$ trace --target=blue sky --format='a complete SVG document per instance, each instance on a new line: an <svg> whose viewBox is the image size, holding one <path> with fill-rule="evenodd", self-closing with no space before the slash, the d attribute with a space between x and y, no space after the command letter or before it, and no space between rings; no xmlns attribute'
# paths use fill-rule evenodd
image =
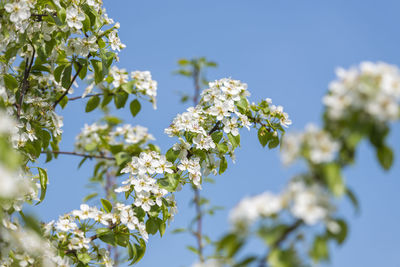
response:
<svg viewBox="0 0 400 267"><path fill-rule="evenodd" d="M110 16L121 23L120 36L127 47L120 55L119 66L132 70L151 70L154 79L158 81L158 111L153 111L150 104L143 104L143 110L136 119L130 118L129 111L118 112L128 123L146 126L157 139L157 143L164 151L175 141L162 133L177 113L184 111L187 106L180 104L178 91L193 92L191 80L172 75L178 58L204 56L219 63L219 68L208 71L209 80L230 77L247 82L254 102L269 96L275 104L283 105L294 123L289 130L301 130L308 122L321 123L322 97L326 92L328 84L335 77L334 70L337 66L349 67L365 60L386 62L400 65L399 0L339 0L333 1L313 0L291 1L251 0L206 0L200 1L178 0L163 1L105 0L105 5ZM400 230L397 223L400 218L399 202L400 170L399 158L395 157L395 165L389 173L382 171L375 160L373 152L364 143L358 151L357 163L346 170L345 175L348 182L355 191L361 203L361 213L357 216L344 200L340 205L340 211L350 222L349 238L341 248L332 247L332 260L328 266L352 267L399 266ZM278 150L268 151L259 145L255 132L243 132L242 145L237 154L237 164L230 164L227 172L217 179L217 184L204 186L202 193L212 200L212 204L226 206L225 210L205 221L205 232L216 238L228 229L227 220L228 211L243 197L268 190L279 191L295 171L281 167ZM88 190L84 188L91 173L90 163L78 171L76 167L80 159L61 155L58 160L46 165L49 172L50 182L47 199L35 210L45 220L56 219L60 212L67 212L78 207ZM173 267L188 266L195 261L195 255L185 249L185 245L194 245L195 241L191 236L166 234L162 239L155 237L150 239L147 253L139 266L147 267L160 266ZM62 150L72 151L74 139L84 124L96 121L100 113L84 114L85 101L75 101L61 112L65 119ZM192 208L188 207L191 196L190 189L177 193L179 213L168 231L185 225L194 214ZM394 137L400 136L400 127L396 124L390 136L390 143L395 148L396 156L400 155L400 141ZM80 94L81 86L75 93Z"/></svg>

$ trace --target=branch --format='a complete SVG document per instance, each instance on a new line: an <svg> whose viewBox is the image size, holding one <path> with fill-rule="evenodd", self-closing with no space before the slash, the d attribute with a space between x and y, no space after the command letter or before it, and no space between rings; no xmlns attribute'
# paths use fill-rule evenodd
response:
<svg viewBox="0 0 400 267"><path fill-rule="evenodd" d="M33 51L32 53L32 57L30 62L29 64L29 58L26 58L25 68L23 81L22 82L22 86L20 96L18 102L18 104L16 104L17 108L17 114L19 118L23 102L24 97L29 87L28 80L33 64L36 50L35 52L35 49L33 45L32 46Z"/></svg>
<svg viewBox="0 0 400 267"><path fill-rule="evenodd" d="M57 12L52 12L54 13L44 14L31 14L31 17L34 17L37 21L41 22L39 21L42 21L43 17L49 16L53 16L53 17L57 16Z"/></svg>
<svg viewBox="0 0 400 267"><path fill-rule="evenodd" d="M200 69L195 66L194 68L193 75L195 91L193 98L193 102L196 106L198 104L198 100L200 93L200 86L199 82L200 76Z"/></svg>
<svg viewBox="0 0 400 267"><path fill-rule="evenodd" d="M195 207L197 215L197 228L196 232L193 233L197 240L198 252L200 262L204 262L203 250L202 235L202 213L200 201L200 194L199 189L195 187L194 190L194 195L195 193L194 199Z"/></svg>
<svg viewBox="0 0 400 267"><path fill-rule="evenodd" d="M103 93L99 93L97 94L89 94L85 96L80 96L68 98L69 101L72 101L85 98L91 97L104 95Z"/></svg>
<svg viewBox="0 0 400 267"><path fill-rule="evenodd" d="M42 154L46 154L49 153L56 154L71 155L85 157L91 159L96 158L100 159L115 160L115 158L114 157L110 157L102 155L92 155L81 153L74 152L60 151L44 151L40 153Z"/></svg>
<svg viewBox="0 0 400 267"><path fill-rule="evenodd" d="M55 108L62 99L67 95L69 91L72 86L72 85L78 76L83 67L80 63L77 62L78 66L78 69L75 74L69 86L68 87L59 99L54 103L53 108L54 110Z"/></svg>
<svg viewBox="0 0 400 267"><path fill-rule="evenodd" d="M203 250L202 233L202 213L200 199L200 192L198 188L194 186L194 198L195 208L197 216L196 215L197 221L197 228L196 232L194 232L195 237L196 237L198 249L198 254L200 262L204 262ZM193 103L195 107L198 103L198 101L200 94L200 86L199 82L200 74L200 69L194 67L193 77L194 81L195 93L194 92ZM219 124L217 123L211 131L210 132L217 130L212 130L217 127Z"/></svg>

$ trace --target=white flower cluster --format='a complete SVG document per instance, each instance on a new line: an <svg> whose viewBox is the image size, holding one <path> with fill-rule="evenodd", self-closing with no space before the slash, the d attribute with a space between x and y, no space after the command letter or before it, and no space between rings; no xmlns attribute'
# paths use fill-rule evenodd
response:
<svg viewBox="0 0 400 267"><path fill-rule="evenodd" d="M329 88L330 94L324 97L323 102L327 108L327 113L330 119L335 120L340 120L350 116L354 113L360 112L364 115L367 115L380 122L392 121L399 119L400 115L399 103L400 99L400 70L395 66L380 62L376 63L368 62L362 62L358 67L354 67L347 70L340 68L336 71L338 79L330 84Z"/></svg>
<svg viewBox="0 0 400 267"><path fill-rule="evenodd" d="M116 145L117 144L143 144L151 140L155 140L154 136L148 133L148 129L140 125L134 126L127 124L117 127L113 130L106 124L93 123L92 125L85 124L81 132L76 138L75 146L77 150L83 151L87 150L91 150L91 146L96 146L100 144L102 138L110 144Z"/></svg>
<svg viewBox="0 0 400 267"><path fill-rule="evenodd" d="M32 1L26 0L21 0L17 1L11 1L4 6L5 10L9 13L10 13L10 21L16 24L20 24L22 23L29 18L31 14L30 10L32 7Z"/></svg>
<svg viewBox="0 0 400 267"><path fill-rule="evenodd" d="M328 162L333 160L337 153L339 149L339 143L333 140L331 136L325 131L319 129L316 125L311 124L307 125L304 133L290 133L284 136L283 141L281 147L281 157L284 164L290 164L294 162L299 156L303 156L313 164L318 164Z"/></svg>
<svg viewBox="0 0 400 267"><path fill-rule="evenodd" d="M64 267L71 266L72 262L71 263L67 257L62 258L56 254L56 250L49 241L44 239L35 232L21 227L18 222L12 222L7 218L3 218L2 224L0 226L0 236L2 237L0 243L0 252L2 256L0 260L0 266L4 267L19 266L23 267L28 266L43 266L54 267L59 266ZM14 257L6 257L12 253Z"/></svg>
<svg viewBox="0 0 400 267"><path fill-rule="evenodd" d="M73 238L70 238L68 247L72 250L77 250L85 248L88 249L91 241L90 237L86 237L84 232L80 230L76 221L91 220L110 228L120 223L124 224L131 230L137 230L146 241L148 239L148 235L145 229L145 225L136 217L131 205L125 205L121 203L116 203L115 208L110 214L97 209L96 207L91 207L86 204L80 204L80 210L75 210L60 217L57 222L51 221L46 227L49 233L54 228L57 232L57 237L61 240L69 233L73 234Z"/></svg>
<svg viewBox="0 0 400 267"><path fill-rule="evenodd" d="M130 73L131 77L134 81L136 89L140 92L148 96L155 101L155 97L157 96L157 82L153 80L152 79L151 73L148 71L134 71Z"/></svg>
<svg viewBox="0 0 400 267"><path fill-rule="evenodd" d="M101 140L100 141L100 136L104 136L101 134L104 133L108 130L108 125L105 124L101 125L97 123L90 124L92 125L85 124L80 134L76 136L75 148L78 150L86 150L89 146L93 145L97 145Z"/></svg>
<svg viewBox="0 0 400 267"><path fill-rule="evenodd" d="M126 69L123 68L121 69L114 65L110 70L109 74L112 78L112 82L110 81L114 88L118 88L130 82L129 77L133 80L130 81L132 82L134 91L136 90L136 93L140 93L144 95L149 97L151 102L153 103L154 108L156 108L157 85L157 81L153 80L150 71L133 71L129 74ZM93 91L95 85L93 80L86 89L82 97L84 97ZM105 84L98 84L97 87L101 88L106 88Z"/></svg>
<svg viewBox="0 0 400 267"><path fill-rule="evenodd" d="M69 7L68 7L66 11L66 20L69 27L74 29L78 30L82 29L83 25L83 23L82 23L85 19L85 14L77 7L73 5Z"/></svg>
<svg viewBox="0 0 400 267"><path fill-rule="evenodd" d="M243 225L245 226L250 225L256 221L260 216L267 217L280 212L283 207L283 198L279 195L275 195L269 192L264 193L253 197L246 197L240 201L240 203L231 211L230 216L230 221L235 225Z"/></svg>
<svg viewBox="0 0 400 267"><path fill-rule="evenodd" d="M128 179L121 183L126 185L120 187L115 190L118 193L131 191L132 187L135 193L134 197L135 199L134 205L143 209L144 211L149 212L152 206L156 205L161 206L162 204L162 198L168 194L168 191L160 187L157 183L157 181L154 177L156 174L173 173L172 164L166 160L165 156L153 151L149 153L144 152L140 153L139 157L133 157L131 162L120 172L125 173L129 173L130 175Z"/></svg>
<svg viewBox="0 0 400 267"><path fill-rule="evenodd" d="M224 266L222 262L220 260L216 259L209 259L203 262L199 262L192 265L192 267L220 267Z"/></svg>
<svg viewBox="0 0 400 267"><path fill-rule="evenodd" d="M114 131L110 132L110 136L112 136L112 142L119 143L117 138L121 138L123 142L124 141L128 144L136 144L146 142L150 140L155 140L154 136L153 135L148 133L148 129L145 127L139 125L135 126L134 127L128 124L125 124L125 125L117 127Z"/></svg>
<svg viewBox="0 0 400 267"><path fill-rule="evenodd" d="M21 110L20 119L18 123L15 123L11 126L5 117L1 127L6 127L10 126L9 131L11 134L11 140L14 148L19 148L24 147L27 142L31 142L38 139L38 135L33 126L33 122L38 127L44 127L51 131L55 137L62 134L63 121L63 117L58 115L53 111L51 109L51 105L43 98L33 96L29 94L25 97L25 102L30 104L26 111ZM13 117L15 110L9 106L6 111L6 115L3 111L0 116L3 114L8 117ZM8 104L16 103L15 97L8 98Z"/></svg>
<svg viewBox="0 0 400 267"><path fill-rule="evenodd" d="M289 118L289 114L283 111L283 107L281 106L272 105L272 100L269 98L268 97L265 101L269 104L271 116L278 117L281 125L287 128L288 126L292 124L292 122Z"/></svg>
<svg viewBox="0 0 400 267"><path fill-rule="evenodd" d="M4 112L0 110L0 135L11 135L14 133L17 126L17 124L15 120L14 120Z"/></svg>
<svg viewBox="0 0 400 267"><path fill-rule="evenodd" d="M188 108L186 112L177 115L170 126L164 130L171 137L176 136L181 137L186 132L194 135L192 142L196 148L208 151L216 148L216 145L209 134L213 126L217 122L221 123L226 134L231 134L236 137L239 133L238 129L244 127L249 129L250 124L248 117L239 112L238 108L236 107L235 102L242 100L248 103L247 96L250 95L247 89L247 85L237 80L227 79L223 79L208 83L210 88L202 91L202 97L198 105L195 107ZM178 168L182 171L187 170L190 178L196 186L200 187L201 183L201 172L200 161L197 157L191 158L187 158L188 150L192 145L180 138L181 143L173 145L174 150L179 150L181 162Z"/></svg>
<svg viewBox="0 0 400 267"><path fill-rule="evenodd" d="M21 210L21 206L23 202L25 202L26 198L33 199L37 199L37 189L34 183L27 177L21 174L16 173L11 171L0 163L0 203L2 203L2 207L4 210L10 205L8 201L12 199L12 207L17 210ZM6 198L8 203L3 203Z"/></svg>
<svg viewBox="0 0 400 267"><path fill-rule="evenodd" d="M195 134L194 142L197 148L207 150L215 148L215 144L208 134L211 126L207 121L206 116L210 116L215 120L223 123L225 133L230 133L235 136L238 135L238 127L244 127L249 128L250 126L249 119L244 115L240 113L235 104L235 101L239 101L243 98L247 101L246 97L250 95L247 89L247 85L237 80L226 79L222 79L209 83L210 88L203 91L199 106L198 104L195 108L189 108L186 113L178 114L172 123L165 131L170 137L177 136L182 136L183 132L189 132Z"/></svg>
<svg viewBox="0 0 400 267"><path fill-rule="evenodd" d="M301 181L295 181L290 183L288 187L280 194L274 194L267 192L251 197L244 198L230 213L230 222L236 227L248 227L260 218L266 218L277 214L286 209L296 218L300 219L309 225L313 225L321 221L330 222L329 217L333 209L325 192L322 187L315 184L309 186Z"/></svg>
<svg viewBox="0 0 400 267"><path fill-rule="evenodd" d="M97 44L97 40L96 36L91 36L83 38L77 38L69 39L68 42L64 48L65 51L67 56L79 55L83 57L87 57L89 54L89 52L94 52L98 51L99 48Z"/></svg>

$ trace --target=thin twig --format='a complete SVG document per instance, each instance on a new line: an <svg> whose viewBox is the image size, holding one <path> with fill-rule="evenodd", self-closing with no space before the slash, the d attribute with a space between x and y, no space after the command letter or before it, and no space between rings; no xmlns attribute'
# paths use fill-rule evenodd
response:
<svg viewBox="0 0 400 267"><path fill-rule="evenodd" d="M89 94L85 96L80 96L68 98L68 101L72 101L76 100L90 97L99 96L103 95L103 93L100 93L96 94Z"/></svg>
<svg viewBox="0 0 400 267"><path fill-rule="evenodd" d="M68 93L74 82L78 76L83 67L80 63L76 63L78 64L78 69L73 77L71 82L68 87L59 99L54 103L53 108L54 110L55 108L58 104Z"/></svg>
<svg viewBox="0 0 400 267"><path fill-rule="evenodd" d="M201 208L201 201L200 192L198 188L194 186L194 201L196 213L197 223L197 229L194 234L195 238L196 236L198 250L198 254L200 262L204 262L203 248L202 225L202 218L203 216ZM195 107L198 103L200 94L200 86L199 82L200 74L200 69L195 66L194 69L193 76L195 91L193 99L193 103Z"/></svg>
<svg viewBox="0 0 400 267"><path fill-rule="evenodd" d="M55 154L72 155L76 156L85 157L90 159L94 158L103 159L112 160L116 160L114 159L116 158L102 155L93 155L81 153L74 152L62 151L44 151L40 153L45 154L50 153Z"/></svg>

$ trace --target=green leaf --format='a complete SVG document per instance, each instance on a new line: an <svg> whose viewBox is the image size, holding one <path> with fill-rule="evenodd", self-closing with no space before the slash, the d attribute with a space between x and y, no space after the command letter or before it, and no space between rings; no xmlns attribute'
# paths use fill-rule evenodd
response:
<svg viewBox="0 0 400 267"><path fill-rule="evenodd" d="M61 82L62 86L66 89L68 89L70 87L71 83L72 66L72 65L69 64L63 71L63 74Z"/></svg>
<svg viewBox="0 0 400 267"><path fill-rule="evenodd" d="M91 258L89 254L85 253L78 253L77 256L79 260L80 261L85 264L88 264L91 260Z"/></svg>
<svg viewBox="0 0 400 267"><path fill-rule="evenodd" d="M241 113L245 113L247 111L248 107L248 100L244 97L243 97L238 101L237 100L236 105Z"/></svg>
<svg viewBox="0 0 400 267"><path fill-rule="evenodd" d="M85 112L90 112L97 108L100 103L100 97L98 96L95 96L91 97L87 103L85 110Z"/></svg>
<svg viewBox="0 0 400 267"><path fill-rule="evenodd" d="M227 145L224 143L220 143L222 144L217 144L217 148L219 152L223 154L227 153L229 149Z"/></svg>
<svg viewBox="0 0 400 267"><path fill-rule="evenodd" d="M131 94L133 93L133 82L131 81L132 82L128 82L121 85L122 91L123 89L126 93Z"/></svg>
<svg viewBox="0 0 400 267"><path fill-rule="evenodd" d="M26 226L34 231L41 236L42 236L42 229L37 219L35 219L35 217L31 215L27 215L20 211L19 213L21 216Z"/></svg>
<svg viewBox="0 0 400 267"><path fill-rule="evenodd" d="M393 152L391 148L385 145L381 145L383 146L378 147L377 151L376 151L378 159L380 164L385 170L389 170L391 167L393 163L394 157Z"/></svg>
<svg viewBox="0 0 400 267"><path fill-rule="evenodd" d="M136 251L136 247L129 242L128 247L128 260L132 260L136 255L137 254Z"/></svg>
<svg viewBox="0 0 400 267"><path fill-rule="evenodd" d="M340 219L339 219L335 221L338 225L341 228L336 232L334 232L328 231L329 235L333 237L337 242L340 246L344 242L347 236L348 230L347 224L344 220Z"/></svg>
<svg viewBox="0 0 400 267"><path fill-rule="evenodd" d="M115 239L117 244L122 247L127 247L129 243L129 232L125 233L123 232L121 233L120 233L116 235L115 234Z"/></svg>
<svg viewBox="0 0 400 267"><path fill-rule="evenodd" d="M158 182L160 185L162 187L170 192L171 192L175 191L180 181L180 176L178 173L174 173L172 174L167 174L165 175L166 177L162 179L159 179Z"/></svg>
<svg viewBox="0 0 400 267"><path fill-rule="evenodd" d="M310 251L309 253L311 258L316 262L318 262L322 260L326 260L329 258L329 254L327 242L326 238L322 236L317 236L314 240L313 246Z"/></svg>
<svg viewBox="0 0 400 267"><path fill-rule="evenodd" d="M108 229L109 231L109 232L99 236L99 239L106 243L111 245L114 246L116 245L115 238L115 236L113 232Z"/></svg>
<svg viewBox="0 0 400 267"><path fill-rule="evenodd" d="M198 256L199 252L200 251L196 250L198 249L192 246L186 246L186 248L195 254L197 254Z"/></svg>
<svg viewBox="0 0 400 267"><path fill-rule="evenodd" d="M355 213L359 213L360 211L360 206L357 198L353 191L351 189L347 188L346 191L346 195L349 199L353 206L355 210Z"/></svg>
<svg viewBox="0 0 400 267"><path fill-rule="evenodd" d="M95 192L96 193L94 193L87 195L84 199L83 197L83 202L86 202L95 197L99 194Z"/></svg>
<svg viewBox="0 0 400 267"><path fill-rule="evenodd" d="M273 136L272 134L272 138L268 144L268 148L271 149L272 149L278 146L279 144L279 140L278 136Z"/></svg>
<svg viewBox="0 0 400 267"><path fill-rule="evenodd" d="M113 99L113 95L111 94L107 91L104 92L103 100L101 104L102 107L104 107L108 105L112 100Z"/></svg>
<svg viewBox="0 0 400 267"><path fill-rule="evenodd" d="M184 59L179 59L178 62L178 64L182 66L186 66L186 65L190 64L190 61L186 59L182 58Z"/></svg>
<svg viewBox="0 0 400 267"><path fill-rule="evenodd" d="M6 74L2 77L4 77L4 82L7 88L12 91L18 87L18 83L17 81L13 76L9 74Z"/></svg>
<svg viewBox="0 0 400 267"><path fill-rule="evenodd" d="M136 99L134 99L130 104L130 110L133 117L135 117L139 112L141 108L141 106L140 102Z"/></svg>
<svg viewBox="0 0 400 267"><path fill-rule="evenodd" d="M159 218L149 218L146 223L146 230L148 233L153 235L156 234L159 229L159 221L157 219Z"/></svg>
<svg viewBox="0 0 400 267"><path fill-rule="evenodd" d="M222 157L220 162L219 169L219 174L222 174L227 168L227 161L225 157Z"/></svg>
<svg viewBox="0 0 400 267"><path fill-rule="evenodd" d="M169 162L173 163L178 158L180 151L177 151L172 148L171 148L167 151L166 156L166 158Z"/></svg>
<svg viewBox="0 0 400 267"><path fill-rule="evenodd" d="M41 133L42 148L46 149L49 145L50 143L51 137L50 133L45 130L42 130Z"/></svg>
<svg viewBox="0 0 400 267"><path fill-rule="evenodd" d="M234 149L239 146L240 146L240 135L234 136L230 133L227 134L227 135L230 142L233 148Z"/></svg>
<svg viewBox="0 0 400 267"><path fill-rule="evenodd" d="M345 193L346 189L343 179L341 175L341 169L339 165L334 163L330 163L325 165L323 171L325 180L329 188L334 195L338 197L343 195Z"/></svg>
<svg viewBox="0 0 400 267"><path fill-rule="evenodd" d="M84 148L85 148L86 151L92 151L96 149L97 147L97 143L88 143L90 144L86 144Z"/></svg>
<svg viewBox="0 0 400 267"><path fill-rule="evenodd" d="M270 139L271 136L267 129L263 126L258 130L258 137L260 144L264 147L265 147Z"/></svg>
<svg viewBox="0 0 400 267"><path fill-rule="evenodd" d="M258 258L255 256L249 256L247 257L234 265L232 266L235 267L244 267L248 266L251 263L257 260Z"/></svg>
<svg viewBox="0 0 400 267"><path fill-rule="evenodd" d="M38 203L37 204L41 203L44 199L46 194L47 188L48 177L47 172L43 169L38 167L39 178L40 182L41 190L40 199Z"/></svg>
<svg viewBox="0 0 400 267"><path fill-rule="evenodd" d="M215 132L211 134L211 137L214 142L214 143L218 144L222 138L223 137L223 133L221 132Z"/></svg>
<svg viewBox="0 0 400 267"><path fill-rule="evenodd" d="M125 106L127 100L129 95L125 92L120 92L114 95L114 102L117 109L119 109Z"/></svg>
<svg viewBox="0 0 400 267"><path fill-rule="evenodd" d="M101 202L103 206L105 211L109 213L112 211L112 205L109 200L105 199L101 199Z"/></svg>
<svg viewBox="0 0 400 267"><path fill-rule="evenodd" d="M83 27L83 31L85 32L89 31L91 26L90 24L90 20L89 16L85 14L85 19L86 20L82 21Z"/></svg>
<svg viewBox="0 0 400 267"><path fill-rule="evenodd" d="M194 253L198 255L199 253L199 252L195 247L191 246L186 246L187 249Z"/></svg>
<svg viewBox="0 0 400 267"><path fill-rule="evenodd" d="M66 66L67 65L60 65L55 69L53 74L56 82L60 82L61 78L61 75Z"/></svg>
<svg viewBox="0 0 400 267"><path fill-rule="evenodd" d="M101 236L109 234L111 232L112 234L112 230L108 228L97 228L96 230L96 234L97 236Z"/></svg>
<svg viewBox="0 0 400 267"><path fill-rule="evenodd" d="M227 253L227 257L230 258L234 256L240 249L244 244L244 241L239 238L236 234L232 233L226 235L218 242L216 247L217 251L224 251Z"/></svg>
<svg viewBox="0 0 400 267"><path fill-rule="evenodd" d="M95 84L97 84L101 83L104 79L103 71L102 62L97 60L91 60L92 65L94 69L95 75Z"/></svg>
<svg viewBox="0 0 400 267"><path fill-rule="evenodd" d="M191 77L193 75L192 71L188 70L184 70L183 69L176 71L175 74L179 74L187 77Z"/></svg>
<svg viewBox="0 0 400 267"><path fill-rule="evenodd" d="M139 244L135 244L136 255L130 264L130 265L134 265L132 264L136 263L142 259L145 253L146 249L146 244L144 240L142 239L140 239L139 242Z"/></svg>
<svg viewBox="0 0 400 267"><path fill-rule="evenodd" d="M78 166L78 170L88 158L89 157L84 157L80 162Z"/></svg>
<svg viewBox="0 0 400 267"><path fill-rule="evenodd" d="M160 222L159 225L159 230L160 236L161 238L164 234L166 229L166 223L164 222Z"/></svg>
<svg viewBox="0 0 400 267"><path fill-rule="evenodd" d="M86 78L88 66L87 64L81 64L81 66L82 66L80 71L79 74L78 73L80 79L83 80Z"/></svg>
<svg viewBox="0 0 400 267"><path fill-rule="evenodd" d="M184 228L176 228L178 229L174 229L174 230L170 232L174 234L186 232L188 230Z"/></svg>
<svg viewBox="0 0 400 267"><path fill-rule="evenodd" d="M124 152L120 152L115 155L117 165L121 165L127 162L131 159L131 155L128 153Z"/></svg>

